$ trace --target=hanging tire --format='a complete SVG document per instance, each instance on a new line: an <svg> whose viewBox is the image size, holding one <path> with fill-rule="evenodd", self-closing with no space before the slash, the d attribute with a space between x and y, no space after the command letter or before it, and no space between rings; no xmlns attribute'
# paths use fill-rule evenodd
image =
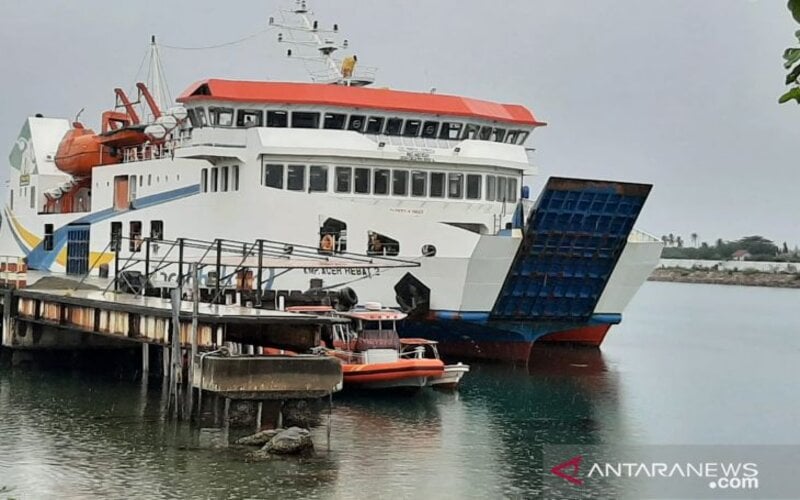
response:
<svg viewBox="0 0 800 500"><path fill-rule="evenodd" d="M353 289L349 287L345 287L340 290L338 296L338 301L341 306L347 309L349 309L358 304L358 297L356 293Z"/></svg>

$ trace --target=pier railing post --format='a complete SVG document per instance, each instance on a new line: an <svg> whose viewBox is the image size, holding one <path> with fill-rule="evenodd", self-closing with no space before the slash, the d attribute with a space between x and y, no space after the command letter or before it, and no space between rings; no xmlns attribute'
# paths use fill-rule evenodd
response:
<svg viewBox="0 0 800 500"><path fill-rule="evenodd" d="M180 337L180 315L181 293L180 287L176 287L171 290L172 310L172 337L171 341L172 350L171 377L170 381L171 385L171 396L170 401L174 404L175 414L177 418L181 418L182 414L179 394L178 389L179 379L182 373L182 359Z"/></svg>
<svg viewBox="0 0 800 500"><path fill-rule="evenodd" d="M191 337L191 347L188 368L188 382L186 385L189 392L188 400L189 412L190 418L193 411L194 379L194 362L198 349L198 327L199 305L199 267L197 262L191 263L192 287L192 312ZM198 407L198 418L200 410ZM202 391L202 388L197 389Z"/></svg>

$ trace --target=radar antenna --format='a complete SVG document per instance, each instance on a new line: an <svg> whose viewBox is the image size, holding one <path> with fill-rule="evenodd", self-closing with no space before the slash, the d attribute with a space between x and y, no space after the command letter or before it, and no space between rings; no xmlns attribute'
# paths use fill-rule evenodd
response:
<svg viewBox="0 0 800 500"><path fill-rule="evenodd" d="M276 21L274 17L270 17L269 24L285 31L278 34L278 43L286 43L304 49L316 49L317 54L313 55L296 54L291 48L286 51L288 57L314 63L322 68L313 70L306 66L313 82L352 86L365 86L374 83L377 68L360 66L355 54L338 59L333 54L349 47L349 42L346 38L340 42L339 25L334 23L331 29L322 28L309 9L306 0L295 0L295 7L291 9L283 9L279 11L282 20Z"/></svg>

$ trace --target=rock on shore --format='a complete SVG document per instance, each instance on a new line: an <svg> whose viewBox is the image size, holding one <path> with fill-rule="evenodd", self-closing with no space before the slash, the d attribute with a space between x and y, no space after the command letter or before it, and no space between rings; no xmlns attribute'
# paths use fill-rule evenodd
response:
<svg viewBox="0 0 800 500"><path fill-rule="evenodd" d="M252 453L250 458L254 460L265 460L270 458L274 455L297 455L306 456L314 452L314 448L310 431L306 429L302 429L298 427L291 427L286 429L262 431L253 435L242 438L236 441L237 444L259 446L263 444L262 448Z"/></svg>

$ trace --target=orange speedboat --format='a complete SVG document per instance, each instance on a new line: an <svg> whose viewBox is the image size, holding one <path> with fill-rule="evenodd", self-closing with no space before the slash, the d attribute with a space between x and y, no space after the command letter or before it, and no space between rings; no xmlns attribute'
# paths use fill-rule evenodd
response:
<svg viewBox="0 0 800 500"><path fill-rule="evenodd" d="M442 360L420 357L410 352L401 352L401 342L396 329L396 323L406 317L404 313L391 309L381 307L379 303L367 303L366 307L344 312L339 312L328 306L309 306L289 307L287 311L302 313L307 312L332 314L349 319L351 322L332 326L332 334L328 341L331 354L342 360L344 387L356 387L372 389L386 389L395 388L418 389L430 385L430 380L442 377L445 368Z"/></svg>

